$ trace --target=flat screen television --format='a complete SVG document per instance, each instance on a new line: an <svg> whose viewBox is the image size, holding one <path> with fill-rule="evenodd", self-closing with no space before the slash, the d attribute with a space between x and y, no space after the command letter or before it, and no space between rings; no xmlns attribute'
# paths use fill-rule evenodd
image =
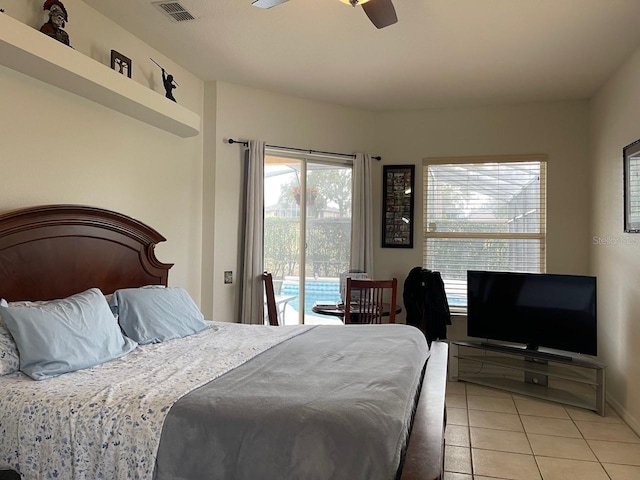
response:
<svg viewBox="0 0 640 480"><path fill-rule="evenodd" d="M467 271L468 308L467 315L467 336L524 344L529 349L536 350L541 347L593 355L597 355L596 277L590 276L479 271Z"/></svg>

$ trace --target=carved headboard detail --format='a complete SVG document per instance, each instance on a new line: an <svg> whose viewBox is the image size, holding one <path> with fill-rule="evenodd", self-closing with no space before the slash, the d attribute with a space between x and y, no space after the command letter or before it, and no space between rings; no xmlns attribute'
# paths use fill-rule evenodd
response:
<svg viewBox="0 0 640 480"><path fill-rule="evenodd" d="M119 288L137 287L150 284L167 285L168 272L172 265L161 263L155 256L155 244L167 240L152 228L130 217L111 211L95 207L76 205L46 205L11 211L0 215L0 296L10 301L21 300L47 300L65 297L92 287L98 287L105 293L111 293Z"/></svg>

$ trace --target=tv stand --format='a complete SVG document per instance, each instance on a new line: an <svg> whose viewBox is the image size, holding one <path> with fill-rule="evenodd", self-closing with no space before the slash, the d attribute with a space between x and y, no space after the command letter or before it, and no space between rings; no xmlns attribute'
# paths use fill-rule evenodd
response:
<svg viewBox="0 0 640 480"><path fill-rule="evenodd" d="M606 365L594 359L577 356L571 356L513 346L483 342L473 342L453 341L451 371L452 380L468 382L592 410L605 416L605 371Z"/></svg>
<svg viewBox="0 0 640 480"><path fill-rule="evenodd" d="M496 344L484 341L479 344L488 350L517 353L527 356L531 351L532 355L531 358L563 361L567 363L572 363L575 357L555 353L539 351L536 347L532 348L528 347L527 348L508 345Z"/></svg>

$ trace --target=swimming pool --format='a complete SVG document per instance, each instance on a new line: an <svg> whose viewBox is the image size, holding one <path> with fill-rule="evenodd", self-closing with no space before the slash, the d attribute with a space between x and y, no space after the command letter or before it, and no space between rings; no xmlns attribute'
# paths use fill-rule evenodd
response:
<svg viewBox="0 0 640 480"><path fill-rule="evenodd" d="M307 279L305 282L305 305L304 312L309 315L313 315L312 308L315 302L340 302L339 282L339 278L334 279ZM297 311L299 311L299 282L298 278L285 278L282 285L281 295L296 295L296 298L288 304Z"/></svg>

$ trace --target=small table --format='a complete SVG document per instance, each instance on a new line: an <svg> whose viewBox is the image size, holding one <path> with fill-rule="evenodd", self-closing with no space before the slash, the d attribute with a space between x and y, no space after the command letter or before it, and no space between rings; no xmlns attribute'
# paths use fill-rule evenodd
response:
<svg viewBox="0 0 640 480"><path fill-rule="evenodd" d="M341 303L321 303L313 305L312 309L313 312L321 315L329 315L344 318L344 305ZM357 308L351 308L351 323L358 323L358 313ZM382 316L389 316L390 312L390 303L382 303L383 309ZM402 309L400 305L396 304L396 314L402 313Z"/></svg>

